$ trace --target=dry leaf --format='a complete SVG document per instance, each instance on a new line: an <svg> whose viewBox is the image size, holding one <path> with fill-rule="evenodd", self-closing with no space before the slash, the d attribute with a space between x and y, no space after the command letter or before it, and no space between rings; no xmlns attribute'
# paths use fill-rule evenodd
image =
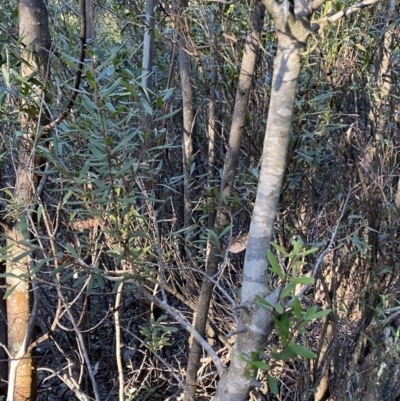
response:
<svg viewBox="0 0 400 401"><path fill-rule="evenodd" d="M232 241L228 249L228 251L235 254L240 252L246 249L247 245L248 237L248 233L241 235Z"/></svg>

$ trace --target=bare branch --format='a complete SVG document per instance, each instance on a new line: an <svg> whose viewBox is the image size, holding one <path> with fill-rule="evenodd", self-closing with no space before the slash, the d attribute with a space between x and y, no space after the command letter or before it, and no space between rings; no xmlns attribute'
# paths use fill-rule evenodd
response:
<svg viewBox="0 0 400 401"><path fill-rule="evenodd" d="M148 300L155 303L159 307L166 312L176 320L184 329L190 333L193 337L205 350L212 359L220 377L225 373L225 368L217 354L212 347L185 319L179 314L179 312L165 302L150 294L148 291L144 290L143 293Z"/></svg>
<svg viewBox="0 0 400 401"><path fill-rule="evenodd" d="M353 5L349 7L344 8L343 10L327 18L326 21L330 23L335 22L346 16L347 16L364 8L371 5L375 4L380 0L365 0L365 1ZM319 0L314 0L317 1Z"/></svg>

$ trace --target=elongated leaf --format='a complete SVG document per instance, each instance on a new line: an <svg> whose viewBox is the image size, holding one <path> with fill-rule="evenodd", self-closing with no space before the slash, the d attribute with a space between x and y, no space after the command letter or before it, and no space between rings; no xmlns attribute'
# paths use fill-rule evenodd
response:
<svg viewBox="0 0 400 401"><path fill-rule="evenodd" d="M321 318L328 315L332 310L330 309L326 309L324 310L318 311L311 315L311 314L307 316L307 320L312 320Z"/></svg>
<svg viewBox="0 0 400 401"><path fill-rule="evenodd" d="M11 261L12 263L16 263L18 262L32 253L32 250L30 249L14 257Z"/></svg>
<svg viewBox="0 0 400 401"><path fill-rule="evenodd" d="M22 235L25 240L28 240L29 234L28 229L28 225L26 216L23 214L21 214L19 218L19 222L20 230Z"/></svg>
<svg viewBox="0 0 400 401"><path fill-rule="evenodd" d="M304 276L300 276L302 277L295 277L291 278L291 282L293 282L297 284L313 284L315 280L313 279L315 278Z"/></svg>
<svg viewBox="0 0 400 401"><path fill-rule="evenodd" d="M114 93L121 84L122 83L122 79L120 78L118 78L112 85L105 89L101 91L100 92L100 99L103 99Z"/></svg>
<svg viewBox="0 0 400 401"><path fill-rule="evenodd" d="M295 315L298 319L301 315L301 306L299 298L296 296L294 297L293 306L293 310L295 314Z"/></svg>
<svg viewBox="0 0 400 401"><path fill-rule="evenodd" d="M267 309L269 309L273 308L273 305L271 304L263 298L261 296L257 295L255 297L258 305L263 307Z"/></svg>
<svg viewBox="0 0 400 401"><path fill-rule="evenodd" d="M264 370L268 371L270 368L270 366L266 363L262 361L255 361L251 363L252 366L258 369Z"/></svg>
<svg viewBox="0 0 400 401"><path fill-rule="evenodd" d="M289 254L286 250L277 244L273 242L271 242L271 245L283 255L286 256L290 255Z"/></svg>
<svg viewBox="0 0 400 401"><path fill-rule="evenodd" d="M293 351L291 347L289 346L287 346L280 354L276 355L275 354L273 355L276 360L280 360L284 361L292 358L298 355L297 354L297 353Z"/></svg>
<svg viewBox="0 0 400 401"><path fill-rule="evenodd" d="M268 389L275 395L279 394L278 383L278 379L269 375L267 375L267 379Z"/></svg>
<svg viewBox="0 0 400 401"><path fill-rule="evenodd" d="M295 282L291 281L283 290L281 294L281 299L285 298L286 297L290 294L295 290L296 284Z"/></svg>
<svg viewBox="0 0 400 401"><path fill-rule="evenodd" d="M8 289L7 290L3 298L3 299L7 299L14 291L18 285L17 283L16 285L15 285Z"/></svg>
<svg viewBox="0 0 400 401"><path fill-rule="evenodd" d="M79 258L74 247L69 243L66 243L66 247L67 249L74 259L79 259Z"/></svg>
<svg viewBox="0 0 400 401"><path fill-rule="evenodd" d="M313 359L317 357L317 354L310 350L298 344L292 344L288 347L290 347L290 349L298 355L304 358L309 359Z"/></svg>
<svg viewBox="0 0 400 401"><path fill-rule="evenodd" d="M305 320L310 320L312 319L312 315L313 317L317 311L317 307L318 306L314 305L308 309L305 314L304 317Z"/></svg>
<svg viewBox="0 0 400 401"><path fill-rule="evenodd" d="M311 248L311 249L299 252L298 255L299 256L305 256L316 252L317 250L318 252L318 248Z"/></svg>
<svg viewBox="0 0 400 401"><path fill-rule="evenodd" d="M270 270L280 278L283 279L285 276L284 272L282 270L276 257L271 250L268 250L267 253L267 257L270 264Z"/></svg>
<svg viewBox="0 0 400 401"><path fill-rule="evenodd" d="M274 320L275 324L278 329L278 333L280 337L281 343L282 344L286 344L287 340L289 336L290 326L290 321L286 313L284 313L278 318L274 317Z"/></svg>

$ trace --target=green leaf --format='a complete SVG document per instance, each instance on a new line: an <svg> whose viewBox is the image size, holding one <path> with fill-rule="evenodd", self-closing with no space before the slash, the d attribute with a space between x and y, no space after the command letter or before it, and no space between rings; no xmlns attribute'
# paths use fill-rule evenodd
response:
<svg viewBox="0 0 400 401"><path fill-rule="evenodd" d="M97 90L97 86L96 82L94 78L91 70L87 69L86 72L86 78L87 78L89 83L95 91Z"/></svg>
<svg viewBox="0 0 400 401"><path fill-rule="evenodd" d="M258 305L264 307L266 309L270 309L274 307L274 306L267 301L265 299L258 295L255 296L255 297Z"/></svg>
<svg viewBox="0 0 400 401"><path fill-rule="evenodd" d="M317 357L317 354L310 350L298 344L291 344L289 347L293 352L302 357L308 359L313 359Z"/></svg>
<svg viewBox="0 0 400 401"><path fill-rule="evenodd" d="M17 283L16 285L15 285L8 289L3 297L3 299L7 299L14 291L18 285Z"/></svg>
<svg viewBox="0 0 400 401"><path fill-rule="evenodd" d="M280 313L280 315L284 313L284 309L283 306L279 303L275 303L274 306L274 308L279 315Z"/></svg>
<svg viewBox="0 0 400 401"><path fill-rule="evenodd" d="M26 216L23 214L21 214L19 218L20 219L19 222L20 230L22 235L25 240L28 240L29 236L28 225Z"/></svg>
<svg viewBox="0 0 400 401"><path fill-rule="evenodd" d="M152 115L153 113L153 111L149 103L146 98L141 98L141 102L143 106L145 111L148 115Z"/></svg>
<svg viewBox="0 0 400 401"><path fill-rule="evenodd" d="M91 274L88 282L87 291L86 290L87 294L87 295L91 295L91 292L92 294L95 278L93 274Z"/></svg>
<svg viewBox="0 0 400 401"><path fill-rule="evenodd" d="M233 226L231 223L230 225L229 225L223 229L223 230L219 236L219 238L221 238L225 236L225 234L231 230Z"/></svg>
<svg viewBox="0 0 400 401"><path fill-rule="evenodd" d="M278 333L280 337L281 343L282 344L286 344L287 341L289 336L290 322L288 315L284 313L278 318L274 317L274 321L276 326L278 329Z"/></svg>
<svg viewBox="0 0 400 401"><path fill-rule="evenodd" d="M298 297L299 296L294 296L293 303L293 310L296 317L299 318L301 317L301 306L300 301Z"/></svg>
<svg viewBox="0 0 400 401"><path fill-rule="evenodd" d="M292 277L290 281L295 283L298 284L312 284L315 282L314 278L305 276L300 276L302 277Z"/></svg>
<svg viewBox="0 0 400 401"><path fill-rule="evenodd" d="M299 252L297 255L298 256L305 256L316 252L320 248L311 248L311 249Z"/></svg>
<svg viewBox="0 0 400 401"><path fill-rule="evenodd" d="M165 115L159 117L155 119L154 118L154 122L157 122L169 119L170 118L179 112L182 109L178 109L176 110L171 112Z"/></svg>
<svg viewBox="0 0 400 401"><path fill-rule="evenodd" d="M206 229L206 231L209 235L210 237L210 241L214 244L218 246L219 244L219 238L214 230L210 229Z"/></svg>
<svg viewBox="0 0 400 401"><path fill-rule="evenodd" d="M273 242L271 242L271 245L283 255L285 256L289 256L289 253L283 248L277 244Z"/></svg>
<svg viewBox="0 0 400 401"><path fill-rule="evenodd" d="M54 276L59 273L65 268L71 265L71 262L67 262L65 263L64 263L60 265L55 269L50 272L50 276Z"/></svg>
<svg viewBox="0 0 400 401"><path fill-rule="evenodd" d="M267 253L267 257L270 264L270 270L280 278L283 279L285 276L284 272L282 270L276 257L271 250L268 249Z"/></svg>
<svg viewBox="0 0 400 401"><path fill-rule="evenodd" d="M291 281L283 290L281 294L280 298L283 299L285 298L295 290L296 284L295 282Z"/></svg>
<svg viewBox="0 0 400 401"><path fill-rule="evenodd" d="M307 311L304 317L304 319L308 321L316 319L321 318L327 315L332 311L331 309L327 309L316 312L317 307L315 306L313 306Z"/></svg>
<svg viewBox="0 0 400 401"><path fill-rule="evenodd" d="M3 188L2 191L3 191L12 199L14 199L13 193L7 188Z"/></svg>
<svg viewBox="0 0 400 401"><path fill-rule="evenodd" d="M278 379L269 375L267 375L267 380L268 388L274 395L278 395L279 394L278 383Z"/></svg>
<svg viewBox="0 0 400 401"><path fill-rule="evenodd" d="M83 282L87 280L88 276L88 274L84 273L86 274L84 274L73 282L73 288L79 287ZM73 271L73 274L78 273L76 270L74 273Z"/></svg>
<svg viewBox="0 0 400 401"><path fill-rule="evenodd" d="M283 361L288 360L298 355L297 354L297 353L293 351L290 347L290 345L288 345L281 353L276 355L271 353L274 357L274 359Z"/></svg>
<svg viewBox="0 0 400 401"><path fill-rule="evenodd" d="M251 363L251 366L255 368L268 371L270 368L270 366L266 363L262 361L255 361Z"/></svg>
<svg viewBox="0 0 400 401"><path fill-rule="evenodd" d="M112 85L105 89L101 91L100 92L100 99L103 99L114 93L118 87L120 87L122 80L121 78L118 78Z"/></svg>
<svg viewBox="0 0 400 401"><path fill-rule="evenodd" d="M11 261L12 263L16 263L22 259L26 257L32 253L32 252L31 248L30 250L25 251L18 255L14 257Z"/></svg>
<svg viewBox="0 0 400 401"><path fill-rule="evenodd" d="M298 255L303 245L302 241L300 240L295 239L293 242L293 249L291 253L294 255Z"/></svg>
<svg viewBox="0 0 400 401"><path fill-rule="evenodd" d="M43 210L43 206L41 203L38 207L37 212L37 223L39 224L41 222L41 218Z"/></svg>
<svg viewBox="0 0 400 401"><path fill-rule="evenodd" d="M305 314L304 317L305 320L312 320L312 318L315 314L317 311L318 306L314 305L308 309Z"/></svg>
<svg viewBox="0 0 400 401"><path fill-rule="evenodd" d="M79 259L79 258L74 247L69 243L67 241L66 246L66 247L68 251L72 256L75 259Z"/></svg>

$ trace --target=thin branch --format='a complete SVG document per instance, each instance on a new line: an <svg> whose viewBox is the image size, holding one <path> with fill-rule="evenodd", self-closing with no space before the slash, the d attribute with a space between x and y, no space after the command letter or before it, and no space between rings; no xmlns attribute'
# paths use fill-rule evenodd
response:
<svg viewBox="0 0 400 401"><path fill-rule="evenodd" d="M219 283L219 282L209 276L204 272L199 269L193 268L172 268L168 267L165 269L170 270L176 270L183 271L187 270L195 272L202 275L208 280L214 284L218 289L232 305L232 309L235 311L237 304L236 302L227 292ZM235 315L235 320L238 325L238 317L239 316Z"/></svg>
<svg viewBox="0 0 400 401"><path fill-rule="evenodd" d="M349 15L362 9L366 7L377 3L380 0L366 0L364 1L345 8L339 12L331 16L326 19L327 22L332 23L337 21L344 17Z"/></svg>
<svg viewBox="0 0 400 401"><path fill-rule="evenodd" d="M183 328L189 332L198 343L202 346L212 359L221 378L225 372L225 368L217 354L207 341L183 318L181 316L176 310L165 302L160 300L156 297L152 295L147 291L143 289L143 293L148 300L155 303L157 306L166 312L176 320Z"/></svg>
<svg viewBox="0 0 400 401"><path fill-rule="evenodd" d="M78 94L82 76L86 51L87 40L86 35L86 0L81 0L81 39L80 56L79 58L78 69L75 76L74 88L67 106L65 111L60 114L56 119L48 124L43 128L43 132L49 132L65 119L69 115L70 111L74 105Z"/></svg>
<svg viewBox="0 0 400 401"><path fill-rule="evenodd" d="M145 346L160 362L168 368L169 368L171 373L178 382L182 388L188 396L190 400L190 401L194 401L189 392L186 385L185 384L181 379L173 370L170 366L158 353L153 351L144 341L128 329L124 328L126 327L121 326L121 329L130 334L132 337L141 342L141 344Z"/></svg>
<svg viewBox="0 0 400 401"><path fill-rule="evenodd" d="M115 302L115 312L114 316L115 324L115 350L117 365L119 384L119 401L124 401L124 378L122 361L121 354L121 334L120 315L119 308L121 301L121 296L123 289L124 284L125 283L121 282L118 287Z"/></svg>
<svg viewBox="0 0 400 401"><path fill-rule="evenodd" d="M96 381L94 375L94 370L92 369L92 365L86 348L84 339L83 338L82 333L77 326L75 319L61 290L59 290L58 295L61 299L65 308L66 308L66 312L75 332L77 336L77 341L79 344L82 351L84 361L85 361L90 380L92 385L93 391L96 401L100 401L100 398Z"/></svg>

